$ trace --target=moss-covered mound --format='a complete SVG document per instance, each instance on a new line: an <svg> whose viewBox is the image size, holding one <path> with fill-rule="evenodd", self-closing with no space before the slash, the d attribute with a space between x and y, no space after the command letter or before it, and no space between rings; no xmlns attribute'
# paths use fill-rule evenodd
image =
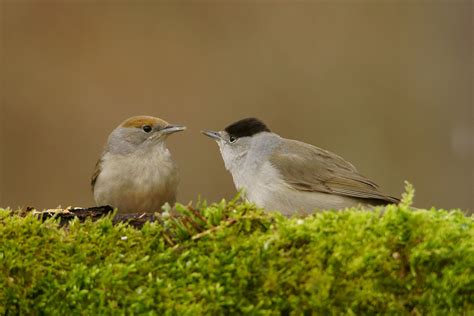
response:
<svg viewBox="0 0 474 316"><path fill-rule="evenodd" d="M198 211L187 207L178 207L184 216L179 218L165 217L162 221L146 224L140 231L125 224L113 225L110 218L84 223L73 221L67 228L60 228L56 220L39 221L32 215L21 217L0 209L0 314L44 315L155 314L183 315L236 314L334 314L467 314L474 312L474 238L473 219L458 211L430 210L414 210L404 203L374 210L353 209L339 212L326 211L306 218L289 219L273 214L267 214L251 206L233 201L209 206L201 205Z"/></svg>

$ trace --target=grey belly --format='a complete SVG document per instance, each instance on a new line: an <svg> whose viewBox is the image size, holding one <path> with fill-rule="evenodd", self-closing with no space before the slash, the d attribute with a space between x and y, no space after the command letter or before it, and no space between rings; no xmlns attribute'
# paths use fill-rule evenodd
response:
<svg viewBox="0 0 474 316"><path fill-rule="evenodd" d="M366 206L372 204L362 199L338 195L318 192L314 192L298 191L291 188L280 188L276 190L267 189L269 190L262 190L261 195L249 195L249 200L261 207L269 211L276 211L280 212L284 215L291 215L295 214L306 215L323 210L340 210L349 207L360 205Z"/></svg>
<svg viewBox="0 0 474 316"><path fill-rule="evenodd" d="M133 188L127 189L122 187L121 189L115 190L106 194L96 194L96 202L100 205L110 205L115 208L118 208L118 213L145 212L153 212L160 211L162 206L166 203L173 205L176 200L175 194L167 190L145 190L139 191Z"/></svg>
<svg viewBox="0 0 474 316"><path fill-rule="evenodd" d="M115 208L118 208L118 213L145 212L153 212L160 211L162 206L166 203L173 205L176 200L177 181L167 181L158 177L151 176L143 176L134 178L112 177L108 179L99 178L95 188L94 195L97 205L110 205Z"/></svg>

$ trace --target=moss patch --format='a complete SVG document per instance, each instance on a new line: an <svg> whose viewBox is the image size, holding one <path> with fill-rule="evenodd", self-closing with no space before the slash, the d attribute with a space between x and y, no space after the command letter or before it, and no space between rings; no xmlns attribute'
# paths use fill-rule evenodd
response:
<svg viewBox="0 0 474 316"><path fill-rule="evenodd" d="M214 314L293 314L297 315L312 312L319 314L460 314L474 312L474 239L473 218L456 211L410 209L410 195L402 203L372 210L351 209L339 212L327 211L304 218L287 218L274 214L268 214L250 205L234 201L196 207L197 213L191 208L180 205L177 209L185 215L179 219L165 216L161 222L148 223L140 230L125 224L113 225L110 217L83 223L73 220L67 228L60 228L56 219L40 221L31 215L21 217L8 210L0 210L0 314L151 314L187 315Z"/></svg>

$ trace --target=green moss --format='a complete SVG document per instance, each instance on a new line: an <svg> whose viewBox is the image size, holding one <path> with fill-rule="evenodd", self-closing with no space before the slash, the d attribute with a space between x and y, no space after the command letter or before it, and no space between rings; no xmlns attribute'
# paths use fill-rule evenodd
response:
<svg viewBox="0 0 474 316"><path fill-rule="evenodd" d="M73 220L67 228L60 228L56 219L41 222L32 215L20 217L7 210L0 210L0 314L88 314L167 314L171 315L228 314L304 314L310 312L318 314L457 314L474 312L474 239L473 218L463 215L460 211L430 210L414 210L410 208L411 195L407 195L401 204L370 210L351 209L339 212L327 211L305 218L285 218L276 214L267 214L251 205L233 202L199 206L199 211L183 206L178 207L184 216L178 219L165 216L161 222L147 223L140 231L125 224L113 225L110 218L82 223Z"/></svg>

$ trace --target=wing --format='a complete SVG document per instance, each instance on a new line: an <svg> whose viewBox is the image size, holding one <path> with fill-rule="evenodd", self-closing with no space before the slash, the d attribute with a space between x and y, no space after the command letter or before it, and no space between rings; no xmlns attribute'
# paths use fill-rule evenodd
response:
<svg viewBox="0 0 474 316"><path fill-rule="evenodd" d="M91 179L91 188L93 192L98 177L101 171L102 167L102 159L99 159L96 164L95 167L94 172Z"/></svg>
<svg viewBox="0 0 474 316"><path fill-rule="evenodd" d="M293 140L285 140L275 151L271 156L270 161L279 171L285 181L296 190L328 193L365 199L370 199L381 200L390 203L398 203L398 199L385 195L378 191L378 187L374 182L359 174L354 166L342 158L335 154L308 144Z"/></svg>

